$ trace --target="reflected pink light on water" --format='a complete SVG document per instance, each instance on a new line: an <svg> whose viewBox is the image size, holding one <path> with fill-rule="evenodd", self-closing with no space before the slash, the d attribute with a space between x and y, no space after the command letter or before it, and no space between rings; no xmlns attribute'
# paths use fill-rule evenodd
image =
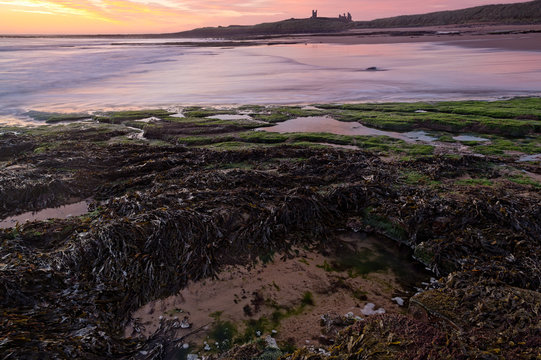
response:
<svg viewBox="0 0 541 360"><path fill-rule="evenodd" d="M112 40L70 40L72 44L33 39L29 44L4 43L0 38L0 48L4 48L3 59L0 63L0 113L8 114L30 109L61 111L81 111L178 105L272 104L354 102L407 101L421 100L428 101L460 99L493 99L506 96L541 94L541 52L509 51L465 48L429 43L342 45L336 44L291 45L223 48L192 48L154 44L141 46L111 46ZM365 71L373 67L383 71Z"/></svg>

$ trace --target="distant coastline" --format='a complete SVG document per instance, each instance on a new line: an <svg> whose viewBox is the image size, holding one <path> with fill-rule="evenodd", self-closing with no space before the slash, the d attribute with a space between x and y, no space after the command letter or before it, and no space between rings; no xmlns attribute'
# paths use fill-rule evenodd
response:
<svg viewBox="0 0 541 360"><path fill-rule="evenodd" d="M408 28L359 29L342 32L332 32L264 35L254 36L241 36L232 38L224 37L183 37L175 34L107 35L60 35L56 36L24 35L14 36L0 35L0 39L30 39L34 38L55 39L98 39L111 40L110 45L121 46L146 46L207 47L211 48L224 47L239 47L269 45L308 44L337 44L348 45L371 44L428 43L433 43L474 48L490 48L503 50L526 51L541 51L541 24L523 25L455 25ZM143 40L139 43L132 40ZM154 39L157 41L142 41Z"/></svg>

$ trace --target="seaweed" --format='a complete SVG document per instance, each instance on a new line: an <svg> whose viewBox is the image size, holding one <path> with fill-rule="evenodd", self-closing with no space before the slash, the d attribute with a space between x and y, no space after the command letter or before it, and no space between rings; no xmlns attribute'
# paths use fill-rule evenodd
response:
<svg viewBox="0 0 541 360"><path fill-rule="evenodd" d="M332 245L334 232L345 228L380 233L405 245L441 279L433 288L410 299L411 315L383 315L357 322L335 338L335 346L325 349L336 358L480 358L497 355L506 358L534 358L540 346L539 321L541 274L540 242L541 196L538 185L491 158L470 155L452 156L412 148L408 161L383 161L377 152L291 145L290 140L321 139L322 134L300 137L276 135L247 136L238 124L175 122L164 113L155 126L144 127L146 136L168 142L168 146L107 142L134 130L116 124L74 124L32 129L0 136L0 149L12 149L0 168L0 217L65 204L75 198L94 197L93 213L78 217L28 223L0 231L0 351L4 358L123 358L162 359L185 339L174 338L174 322L163 320L157 332L148 338L121 336L134 310L150 301L177 293L189 282L212 277L228 264L250 264L271 254L286 256L296 247ZM214 143L214 134L244 143L266 141L269 146L212 149L175 143L181 136L193 136L192 145ZM234 346L219 357L240 358L246 354L255 359L266 350L253 344ZM303 347L284 359L322 359L327 357ZM364 141L392 148L405 144L380 138ZM269 322L278 321L289 312L279 308ZM318 299L305 295L304 307ZM200 138L192 134L197 129L208 133ZM540 173L535 164L525 164L529 170ZM144 115L124 114L123 121ZM359 140L337 137L336 142Z"/></svg>

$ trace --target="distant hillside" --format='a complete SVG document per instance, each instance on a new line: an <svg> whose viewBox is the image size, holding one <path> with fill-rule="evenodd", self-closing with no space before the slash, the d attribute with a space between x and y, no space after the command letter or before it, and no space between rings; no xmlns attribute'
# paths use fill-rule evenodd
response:
<svg viewBox="0 0 541 360"><path fill-rule="evenodd" d="M370 28L403 27L428 26L463 24L495 23L498 24L524 24L541 23L541 0L530 1L530 2L511 4L489 5L475 7L452 11L444 11L425 14L413 15L407 15L355 23L355 28Z"/></svg>
<svg viewBox="0 0 541 360"><path fill-rule="evenodd" d="M351 27L352 23L346 23L335 18L308 18L306 19L290 19L277 22L265 23L249 26L231 25L227 27L210 27L200 28L174 34L185 37L235 37L239 36L276 35L304 33L338 32L347 30Z"/></svg>
<svg viewBox="0 0 541 360"><path fill-rule="evenodd" d="M175 36L204 38L202 37L217 37L230 38L246 36L321 33L333 33L352 29L430 26L460 24L477 24L481 23L500 24L541 24L541 0L522 3L480 6L466 9L451 11L445 11L416 15L407 15L368 21L361 21L348 23L335 18L322 18L290 19L281 21L248 26L233 25L225 27L211 27L201 28L167 35Z"/></svg>

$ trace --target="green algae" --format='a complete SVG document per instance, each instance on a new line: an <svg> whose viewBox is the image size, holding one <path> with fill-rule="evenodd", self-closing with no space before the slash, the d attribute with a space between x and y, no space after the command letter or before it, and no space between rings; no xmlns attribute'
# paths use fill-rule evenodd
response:
<svg viewBox="0 0 541 360"><path fill-rule="evenodd" d="M49 124L52 124L62 122L68 122L84 120L89 119L93 116L87 113L68 113L46 112L34 111L30 111L24 114L39 121L44 121Z"/></svg>
<svg viewBox="0 0 541 360"><path fill-rule="evenodd" d="M541 100L537 98L517 98L512 100L491 102L483 101L471 101L443 102L431 104L423 103L411 103L407 104L399 103L366 104L328 105L318 105L319 107L332 110L332 114L336 119L344 121L358 121L366 125L386 130L407 131L418 128L443 131L458 132L464 132L471 131L515 137L523 136L541 131Z"/></svg>
<svg viewBox="0 0 541 360"><path fill-rule="evenodd" d="M541 189L541 183L532 179L532 178L522 174L517 174L519 175L512 175L508 176L508 180L516 184L524 185L526 186L530 186L536 189Z"/></svg>
<svg viewBox="0 0 541 360"><path fill-rule="evenodd" d="M119 124L125 121L134 120L138 120L153 117L159 118L168 116L172 114L172 113L166 110L160 109L152 109L148 110L138 110L118 111L114 111L102 113L98 114L93 117L94 120L105 123Z"/></svg>

